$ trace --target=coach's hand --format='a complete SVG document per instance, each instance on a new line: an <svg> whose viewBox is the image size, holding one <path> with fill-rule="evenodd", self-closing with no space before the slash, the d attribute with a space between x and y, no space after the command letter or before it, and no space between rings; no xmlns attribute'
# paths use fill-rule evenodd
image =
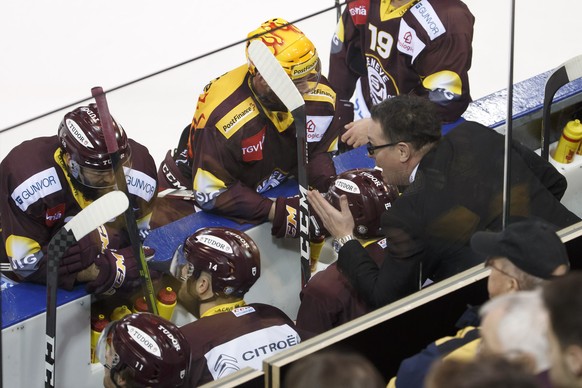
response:
<svg viewBox="0 0 582 388"><path fill-rule="evenodd" d="M307 192L307 198L309 202L310 210L316 213L323 224L326 230L330 233L332 237L337 238L352 234L355 224L351 213L349 209L348 201L345 195L340 196L340 206L341 210L338 210L332 205L316 190L311 190Z"/></svg>

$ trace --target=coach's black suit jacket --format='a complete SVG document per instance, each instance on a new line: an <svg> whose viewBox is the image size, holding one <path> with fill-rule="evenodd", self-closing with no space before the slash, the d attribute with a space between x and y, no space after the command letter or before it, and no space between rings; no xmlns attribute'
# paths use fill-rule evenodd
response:
<svg viewBox="0 0 582 388"><path fill-rule="evenodd" d="M438 281L483 262L485 258L470 249L469 242L474 232L484 230L500 231L502 224L504 165L504 137L492 129L475 122L464 122L443 137L435 148L428 152L421 161L414 181L382 216L382 226L388 238L385 261L379 269L357 241L350 241L340 250L338 265L356 288L373 306L380 307L417 290L426 279ZM512 148L510 220L531 216L543 218L561 228L579 221L578 217L563 206L559 201L566 189L567 181L551 164L515 141Z"/></svg>

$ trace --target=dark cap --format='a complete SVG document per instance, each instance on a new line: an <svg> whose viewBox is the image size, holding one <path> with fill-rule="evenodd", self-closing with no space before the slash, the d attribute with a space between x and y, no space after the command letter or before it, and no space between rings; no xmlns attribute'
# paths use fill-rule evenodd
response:
<svg viewBox="0 0 582 388"><path fill-rule="evenodd" d="M517 267L528 274L544 279L551 278L554 271L561 265L569 265L569 260L565 246L556 233L556 228L544 221L537 219L529 219L510 224L501 232L476 232L471 239L471 248L477 252L484 254L489 257L494 256L505 257Z"/></svg>

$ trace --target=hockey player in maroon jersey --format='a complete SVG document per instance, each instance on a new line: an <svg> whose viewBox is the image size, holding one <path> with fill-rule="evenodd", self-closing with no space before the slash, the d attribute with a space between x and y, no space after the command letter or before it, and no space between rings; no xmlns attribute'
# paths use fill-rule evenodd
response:
<svg viewBox="0 0 582 388"><path fill-rule="evenodd" d="M260 254L257 246L249 236L235 229L210 227L200 229L186 240L183 247L178 248L172 264L171 273L183 282L178 294L180 302L199 319L180 328L189 342L192 351L191 386L197 386L222 377L248 366L258 370L262 369L262 360L280 351L298 344L301 339L290 318L276 307L258 303L246 304L244 296L260 276Z"/></svg>
<svg viewBox="0 0 582 388"><path fill-rule="evenodd" d="M368 253L374 260L379 267L383 263L386 240L383 236L380 226L380 218L382 213L389 208L399 195L396 187L387 185L383 182L381 172L376 169L353 169L340 174L331 185L325 196L327 200L339 209L339 198L342 194L347 196L352 214L355 221L354 236L358 238ZM301 302L298 313L296 324L298 328L311 334L319 334L372 311L372 307L362 298L344 275L338 270L336 262L331 264L325 269L314 274L307 284L301 291Z"/></svg>
<svg viewBox="0 0 582 388"><path fill-rule="evenodd" d="M188 387L188 376L191 354L189 345L178 327L174 324L161 317L148 313L138 313L128 315L117 321L111 322L102 332L96 348L96 353L105 368L103 384L105 388L126 387L150 387L165 388Z"/></svg>
<svg viewBox="0 0 582 388"><path fill-rule="evenodd" d="M254 223L273 221L273 235L280 237L294 237L298 235L298 200L279 198L275 201L265 196L265 192L279 185L297 172L296 128L291 114L270 89L250 61L208 83L200 97L188 137L182 135L179 148L172 157L169 153L160 167L161 186L193 188L198 206L204 210L238 220ZM314 45L300 30L281 19L271 19L248 34L249 42L259 38L267 45L304 97L306 105L307 137L309 152L308 176L310 186L325 191L335 173L331 154L338 150L338 138L345 123L351 121L351 117L346 117L336 105L335 93L320 72L320 61Z"/></svg>
<svg viewBox="0 0 582 388"><path fill-rule="evenodd" d="M349 124L341 140L357 148L367 142L366 129L370 121L368 112L371 107L388 98L401 94L410 94L425 97L435 103L444 122L453 122L457 120L471 101L468 74L471 65L474 16L461 0L356 0L348 4L339 22L333 38L330 56L329 80L339 99L350 99L354 93L357 81L360 80L361 93L366 106L361 101L360 107L365 113L362 119Z"/></svg>
<svg viewBox="0 0 582 388"><path fill-rule="evenodd" d="M0 250L13 269L12 276L19 281L42 283L46 282L46 251L51 237L69 220L94 200L115 188L115 180L103 135L96 104L75 108L65 115L58 129L58 135L37 138L24 142L12 150L0 164L0 212L3 246ZM78 282L87 282L87 291L100 294L112 294L122 287L127 291L139 283L139 271L132 255L123 217L118 217L82 239L70 249L61 261L59 269L59 286L69 290ZM131 203L134 208L140 231L148 231L153 202L157 194L156 166L146 147L128 138L122 127L114 121L113 125L122 163L124 167Z"/></svg>

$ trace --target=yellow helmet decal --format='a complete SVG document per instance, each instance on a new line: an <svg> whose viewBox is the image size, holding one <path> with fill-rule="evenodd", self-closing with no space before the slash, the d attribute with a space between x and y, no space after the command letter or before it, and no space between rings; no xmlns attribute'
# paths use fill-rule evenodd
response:
<svg viewBox="0 0 582 388"><path fill-rule="evenodd" d="M248 36L247 49L250 42L256 39L261 39L264 44L268 47L286 72L293 80L304 77L310 73L317 70L319 62L318 54L312 42L307 38L303 32L285 20L280 18L275 18L263 23L259 28L249 33ZM250 72L254 74L255 70L254 66L249 60L247 51L247 57Z"/></svg>

